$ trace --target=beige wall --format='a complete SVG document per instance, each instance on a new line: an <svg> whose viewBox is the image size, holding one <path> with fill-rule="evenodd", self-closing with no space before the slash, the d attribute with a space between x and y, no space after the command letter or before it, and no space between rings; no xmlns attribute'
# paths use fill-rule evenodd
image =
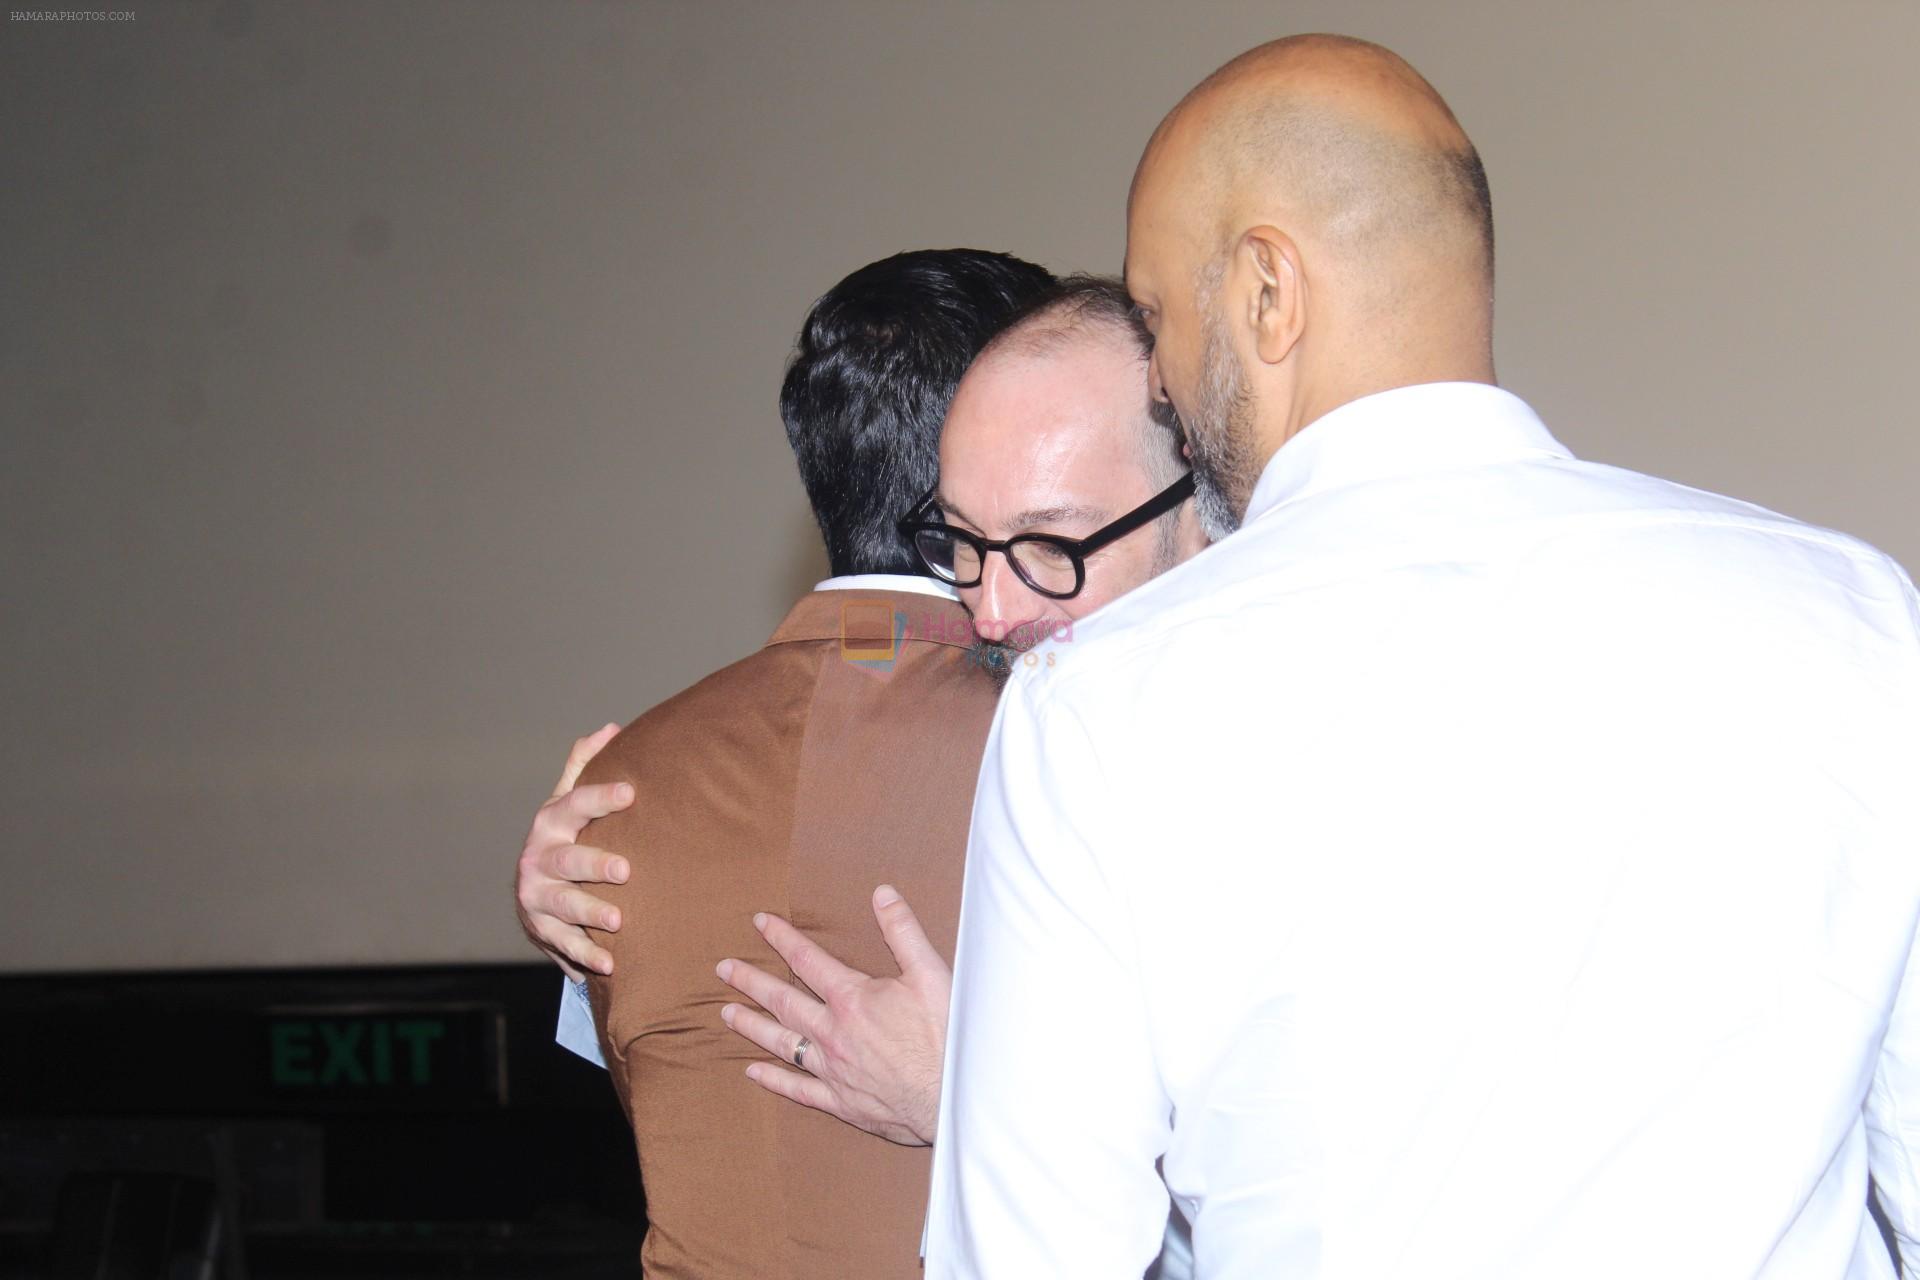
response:
<svg viewBox="0 0 1920 1280"><path fill-rule="evenodd" d="M637 711L755 644L822 564L773 410L783 357L807 303L848 269L900 248L965 244L1010 249L1060 268L1117 268L1123 194L1140 143L1183 88L1242 47L1293 29L1339 29L1391 43L1439 84L1480 146L1494 185L1500 252L1499 370L1577 450L1842 526L1920 564L1911 361L1920 330L1918 8L1909 0L1640 3L850 3L113 2L133 23L0 24L0 503L4 732L0 742L0 969L432 960L523 956L505 887L526 821L576 733Z"/></svg>

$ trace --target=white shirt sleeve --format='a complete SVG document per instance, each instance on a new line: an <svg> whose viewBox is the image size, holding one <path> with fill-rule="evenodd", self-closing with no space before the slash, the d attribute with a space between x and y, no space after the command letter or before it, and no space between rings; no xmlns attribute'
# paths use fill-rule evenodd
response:
<svg viewBox="0 0 1920 1280"><path fill-rule="evenodd" d="M604 1069L606 1065L602 1054L592 1013L587 984L583 982L576 983L564 977L555 1038L557 1043L589 1062Z"/></svg>
<svg viewBox="0 0 1920 1280"><path fill-rule="evenodd" d="M1865 1111L1870 1169L1882 1208L1893 1231L1903 1275L1920 1275L1920 1158L1920 1079L1920 992L1915 991L1920 979L1914 959L1910 959L1891 1017L1867 1099Z"/></svg>
<svg viewBox="0 0 1920 1280"><path fill-rule="evenodd" d="M1912 945L1882 1043L1865 1106L1870 1171L1882 1209L1893 1232L1903 1275L1920 1275L1920 939ZM1909 617L1920 632L1920 598L1902 574Z"/></svg>
<svg viewBox="0 0 1920 1280"><path fill-rule="evenodd" d="M983 763L969 847L932 1197L927 1274L931 1277L1065 1276L1138 1280L1160 1251L1170 1202L1154 1163L1170 1140L1170 1107L1154 1063L1130 907L1113 882L1126 851L1112 843L1124 815L1106 789L1089 734L1069 712L1045 706L1044 678L1014 681L1003 698Z"/></svg>

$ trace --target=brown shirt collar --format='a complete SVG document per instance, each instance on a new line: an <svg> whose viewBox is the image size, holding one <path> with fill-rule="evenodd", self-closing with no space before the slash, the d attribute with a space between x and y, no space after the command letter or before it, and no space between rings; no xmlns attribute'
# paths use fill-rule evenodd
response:
<svg viewBox="0 0 1920 1280"><path fill-rule="evenodd" d="M799 599L770 638L768 645L805 641L833 640L886 641L896 637L969 648L973 640L970 616L958 603L930 594L889 590L839 589L813 592Z"/></svg>

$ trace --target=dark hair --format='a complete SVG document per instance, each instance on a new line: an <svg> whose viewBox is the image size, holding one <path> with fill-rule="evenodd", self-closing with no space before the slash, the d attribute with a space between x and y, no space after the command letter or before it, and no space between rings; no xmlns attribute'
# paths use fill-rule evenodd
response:
<svg viewBox="0 0 1920 1280"><path fill-rule="evenodd" d="M815 303L803 326L779 396L782 419L835 574L917 573L917 562L895 523L936 481L940 430L957 385L977 352L1019 311L1054 285L1053 277L1041 267L1002 253L958 249L901 253L854 271Z"/></svg>

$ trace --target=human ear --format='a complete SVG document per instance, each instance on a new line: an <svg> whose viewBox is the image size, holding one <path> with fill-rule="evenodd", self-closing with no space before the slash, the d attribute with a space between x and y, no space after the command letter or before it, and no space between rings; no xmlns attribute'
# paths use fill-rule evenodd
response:
<svg viewBox="0 0 1920 1280"><path fill-rule="evenodd" d="M1237 256L1245 278L1246 319L1254 352L1264 364L1279 364L1291 353L1305 329L1307 288L1298 247L1287 234L1267 224L1250 229L1242 236Z"/></svg>

